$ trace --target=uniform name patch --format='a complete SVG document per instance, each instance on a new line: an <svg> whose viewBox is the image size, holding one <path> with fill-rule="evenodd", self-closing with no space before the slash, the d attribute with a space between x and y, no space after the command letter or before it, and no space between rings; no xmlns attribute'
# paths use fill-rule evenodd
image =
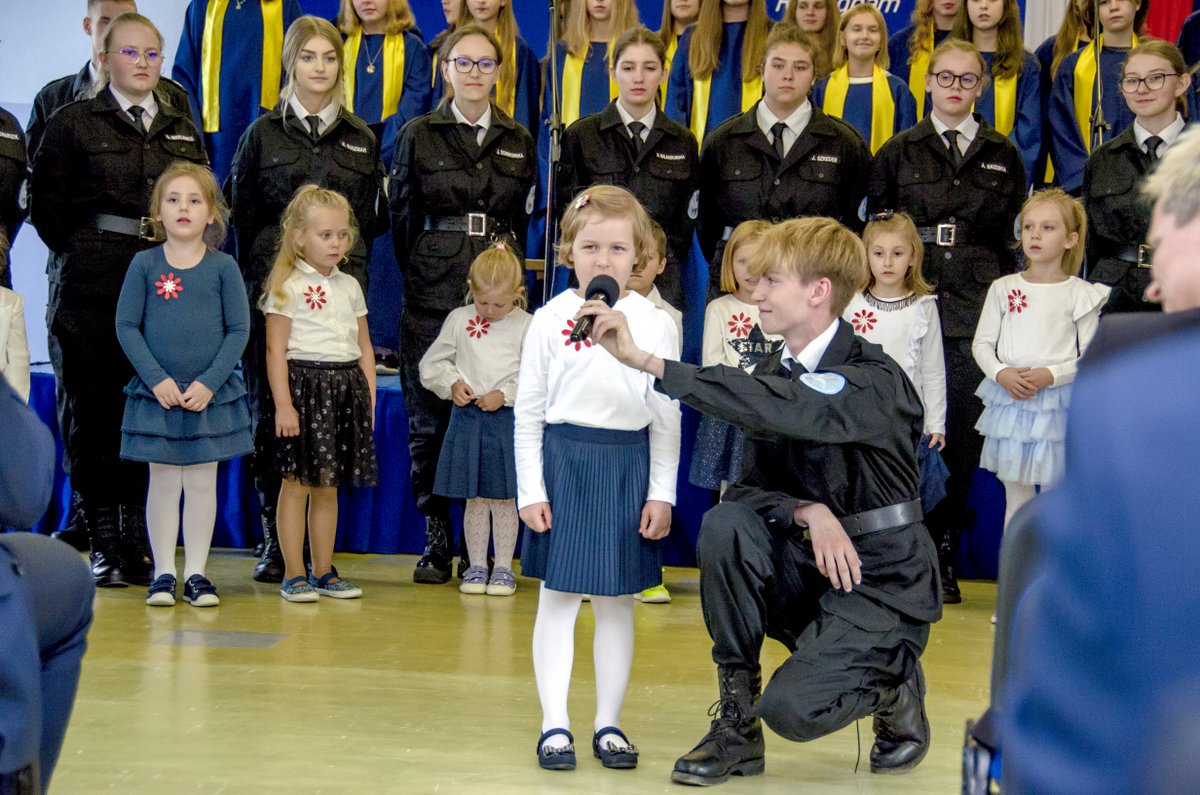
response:
<svg viewBox="0 0 1200 795"><path fill-rule="evenodd" d="M836 395L847 385L845 377L836 373L802 373L798 381L813 390L825 395Z"/></svg>
<svg viewBox="0 0 1200 795"><path fill-rule="evenodd" d="M522 153L509 151L501 148L498 148L495 153L500 156L512 159L524 160L526 156Z"/></svg>
<svg viewBox="0 0 1200 795"><path fill-rule="evenodd" d="M981 163L981 169L1007 174L1007 169L1005 165L994 163Z"/></svg>
<svg viewBox="0 0 1200 795"><path fill-rule="evenodd" d="M195 142L195 137L190 135L182 134L165 134L165 139L172 141L178 141Z"/></svg>
<svg viewBox="0 0 1200 795"><path fill-rule="evenodd" d="M14 133L0 131L0 138L3 138L16 141L19 141L20 139L18 135Z"/></svg>
<svg viewBox="0 0 1200 795"><path fill-rule="evenodd" d="M686 159L686 155L682 154L667 154L660 152L656 152L656 157L659 159L669 161L683 161Z"/></svg>
<svg viewBox="0 0 1200 795"><path fill-rule="evenodd" d="M820 162L836 164L840 162L840 158L838 156L830 155L815 155L810 159L815 162Z"/></svg>
<svg viewBox="0 0 1200 795"><path fill-rule="evenodd" d="M340 142L340 143L343 148L356 153L365 154L369 153L369 148L365 146L357 146L344 141Z"/></svg>

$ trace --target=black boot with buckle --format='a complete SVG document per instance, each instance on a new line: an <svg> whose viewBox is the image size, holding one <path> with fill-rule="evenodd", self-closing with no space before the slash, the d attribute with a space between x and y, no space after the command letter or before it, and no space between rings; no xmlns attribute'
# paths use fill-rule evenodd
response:
<svg viewBox="0 0 1200 795"><path fill-rule="evenodd" d="M145 505L121 505L121 556L126 582L132 585L148 585L152 582L154 565L149 542L145 513Z"/></svg>
<svg viewBox="0 0 1200 795"><path fill-rule="evenodd" d="M709 732L692 751L676 760L671 781L683 784L706 786L723 783L731 775L751 776L763 773L765 765L765 744L760 720L753 712L761 692L761 672L723 667L718 668L720 698L708 711L713 718Z"/></svg>
<svg viewBox="0 0 1200 795"><path fill-rule="evenodd" d="M268 506L265 502L261 511L261 521L264 538L260 558L254 568L252 577L254 581L267 583L282 583L285 568L281 549L279 545L275 514L276 510L274 504Z"/></svg>
<svg viewBox="0 0 1200 795"><path fill-rule="evenodd" d="M120 520L118 507L108 505L85 505L82 510L84 524L87 529L91 543L90 561L93 578L98 587L127 587L120 554Z"/></svg>
<svg viewBox="0 0 1200 795"><path fill-rule="evenodd" d="M873 724L876 740L870 752L870 766L873 773L895 773L910 770L920 763L928 751L930 743L930 726L924 706L926 687L922 669L918 661L914 671L908 679L887 696L875 713Z"/></svg>
<svg viewBox="0 0 1200 795"><path fill-rule="evenodd" d="M938 556L942 587L943 604L958 604L962 602L961 591L955 575L954 567L958 549L958 531L947 530L942 537L938 549Z"/></svg>
<svg viewBox="0 0 1200 795"><path fill-rule="evenodd" d="M448 519L442 516L426 515L426 543L424 552L416 565L413 576L413 582L420 584L444 584L450 580L452 559L450 544L450 528Z"/></svg>

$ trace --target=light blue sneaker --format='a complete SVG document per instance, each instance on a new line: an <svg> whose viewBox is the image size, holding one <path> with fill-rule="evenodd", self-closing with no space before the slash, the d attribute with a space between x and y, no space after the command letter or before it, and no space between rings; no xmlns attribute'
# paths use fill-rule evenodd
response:
<svg viewBox="0 0 1200 795"><path fill-rule="evenodd" d="M282 582L280 590L281 597L290 602L316 602L320 598L305 576L301 575Z"/></svg>
<svg viewBox="0 0 1200 795"><path fill-rule="evenodd" d="M318 579L310 575L308 579L309 586L319 595L339 599L349 599L360 598L363 593L361 588L344 579L334 582L329 581L339 578L337 573L330 571Z"/></svg>

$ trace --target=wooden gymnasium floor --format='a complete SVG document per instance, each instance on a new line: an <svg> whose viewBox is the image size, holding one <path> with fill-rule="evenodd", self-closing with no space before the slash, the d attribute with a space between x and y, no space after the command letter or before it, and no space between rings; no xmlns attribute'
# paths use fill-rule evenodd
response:
<svg viewBox="0 0 1200 795"><path fill-rule="evenodd" d="M216 551L208 569L224 600L219 608L147 608L143 588L100 590L75 712L53 783L55 793L279 792L344 793L470 792L623 793L690 791L668 782L673 762L707 731L706 710L716 697L715 677L700 611L696 569L667 569L673 604L636 606L636 657L622 725L642 751L640 767L632 771L609 771L583 752L576 772L540 771L533 752L541 721L529 650L536 605L536 581L521 579L515 597L462 596L454 586L413 586L413 556L338 555L336 564L366 591L362 600L291 604L281 600L275 587L250 581L252 559L244 552ZM964 604L948 607L924 656L934 745L923 763L909 775L883 777L868 773L871 721L861 721L862 757L857 774L855 727L803 746L769 735L765 776L730 779L721 793L951 793L959 790L960 747L965 719L981 714L988 694L995 585L964 582ZM585 605L579 617L571 710L580 750L589 749L594 700L590 610ZM771 671L786 654L771 640L764 653L764 670Z"/></svg>

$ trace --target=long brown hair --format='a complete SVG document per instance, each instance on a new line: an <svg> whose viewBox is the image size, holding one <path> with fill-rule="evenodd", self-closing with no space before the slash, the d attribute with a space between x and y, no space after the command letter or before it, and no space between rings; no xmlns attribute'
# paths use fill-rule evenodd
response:
<svg viewBox="0 0 1200 795"><path fill-rule="evenodd" d="M298 189L284 211L281 222L279 249L274 260L259 306L264 308L273 296L277 300L286 300L284 285L295 269L296 262L304 257L298 238L308 225L310 210L319 207L338 210L346 214L350 231L350 238L347 243L347 251L353 246L358 233L354 215L347 199L341 193L311 184L305 184Z"/></svg>
<svg viewBox="0 0 1200 795"><path fill-rule="evenodd" d="M931 51L933 47L934 36L932 20L934 0L917 0L910 21L913 28L908 41L909 58L908 62L911 66L916 55L923 51Z"/></svg>
<svg viewBox="0 0 1200 795"><path fill-rule="evenodd" d="M675 19L671 9L671 0L663 0L663 13L660 28L657 33L665 48L669 48L671 44L677 37L674 29Z"/></svg>
<svg viewBox="0 0 1200 795"><path fill-rule="evenodd" d="M317 37L323 38L331 45L336 57L338 68L338 73L329 91L332 102L340 109L345 105L345 66L343 38L337 29L327 20L311 15L305 15L296 19L288 29L284 37L282 56L285 78L280 94L280 98L286 112L290 100L295 93L295 77L296 67L305 44L310 40Z"/></svg>
<svg viewBox="0 0 1200 795"><path fill-rule="evenodd" d="M208 167L186 161L178 160L170 164L159 176L152 191L149 208L149 214L154 220L159 232L162 233L161 206L167 185L178 177L190 177L196 181L203 197L214 217L214 221L206 229L203 235L204 242L211 248L220 248L226 238L229 210L213 173Z"/></svg>
<svg viewBox="0 0 1200 795"><path fill-rule="evenodd" d="M1145 55L1158 57L1168 62L1176 78L1188 81L1189 87L1195 69L1189 70L1182 52L1171 42L1156 38L1148 37L1140 40L1138 44L1130 50L1121 66L1121 76L1124 77L1129 62L1135 55ZM1175 99L1175 108L1186 120L1187 114L1187 91Z"/></svg>
<svg viewBox="0 0 1200 795"><path fill-rule="evenodd" d="M495 88L497 105L507 108L515 99L517 58L505 58L504 54L514 50L519 30L512 7L512 2L506 2L498 11L496 23L495 41L498 47L499 74ZM478 25L482 29L471 14L467 0L462 1L456 30L470 24Z"/></svg>
<svg viewBox="0 0 1200 795"><path fill-rule="evenodd" d="M628 47L640 44L650 46L661 65L666 69L666 46L658 34L640 25L627 31L619 37L613 45L610 53L611 57L611 68L616 68L622 54Z"/></svg>
<svg viewBox="0 0 1200 795"><path fill-rule="evenodd" d="M991 71L994 80L1018 75L1021 72L1024 50L1019 8L1016 0L1003 0L1002 17L997 30L997 44ZM974 26L970 19L967 2L962 2L950 36L968 41L974 42Z"/></svg>
<svg viewBox="0 0 1200 795"><path fill-rule="evenodd" d="M563 39L569 54L577 58L586 58L591 49L591 19L588 13L586 0L578 0L570 4L566 19ZM639 14L633 0L612 0L612 7L609 21L610 27L609 43L611 44L628 30L640 24Z"/></svg>
<svg viewBox="0 0 1200 795"><path fill-rule="evenodd" d="M723 34L722 0L702 0L699 15L691 37L688 67L693 79L708 79L720 66L718 58ZM749 82L759 76L759 67L763 59L768 31L768 23L765 0L750 0L742 53L741 76L743 82Z"/></svg>
<svg viewBox="0 0 1200 795"><path fill-rule="evenodd" d="M396 34L406 32L416 25L415 17L407 0L384 0L385 6L384 23L385 27L384 34ZM362 28L361 21L353 5L353 0L342 0L337 18L337 28L349 37Z"/></svg>
<svg viewBox="0 0 1200 795"><path fill-rule="evenodd" d="M828 74L831 70L835 52L838 46L841 21L841 16L837 0L824 0L826 8L826 16L824 28L819 32L807 32L809 37L817 43L819 52L814 54L814 68L818 79ZM796 8L797 0L789 0L784 15L784 21L796 24ZM886 50L886 36L880 48Z"/></svg>
<svg viewBox="0 0 1200 795"><path fill-rule="evenodd" d="M1051 65L1051 80L1055 76L1062 60L1077 49L1084 37L1090 37L1094 22L1093 17L1093 5L1091 1L1070 0L1065 16L1055 36Z"/></svg>
<svg viewBox="0 0 1200 795"><path fill-rule="evenodd" d="M844 37L846 29L854 17L863 14L870 14L879 27L881 38L874 61L876 65L885 70L889 69L890 61L887 45L888 41L888 31L886 21L883 15L876 6L870 3L863 3L853 7L843 16L839 24L836 48L833 55L833 68L837 69L848 62L848 50L846 46Z"/></svg>

